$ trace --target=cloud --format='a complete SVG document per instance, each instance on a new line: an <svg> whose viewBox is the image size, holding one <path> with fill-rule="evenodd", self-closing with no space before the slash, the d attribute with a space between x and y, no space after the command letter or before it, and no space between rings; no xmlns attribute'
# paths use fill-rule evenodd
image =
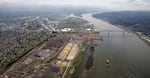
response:
<svg viewBox="0 0 150 78"><path fill-rule="evenodd" d="M136 8L146 10L150 10L149 6L150 8L150 0L129 0L127 1L131 4L130 5Z"/></svg>
<svg viewBox="0 0 150 78"><path fill-rule="evenodd" d="M0 5L3 4L3 5L7 4L8 5L19 5L17 6L22 5L28 6L31 5L67 5L82 6L89 6L103 8L109 9L128 10L149 10L148 6L149 8L150 6L150 0L0 0Z"/></svg>

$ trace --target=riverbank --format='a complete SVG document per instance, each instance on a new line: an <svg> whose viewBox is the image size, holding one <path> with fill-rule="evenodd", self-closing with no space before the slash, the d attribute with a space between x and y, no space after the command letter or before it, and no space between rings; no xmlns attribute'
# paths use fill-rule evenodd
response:
<svg viewBox="0 0 150 78"><path fill-rule="evenodd" d="M90 44L89 40L86 45L81 49L80 50L76 57L72 60L71 65L68 69L66 67L64 71L63 69L64 75L60 78L74 78L74 76L78 69L79 64L80 66L81 61L83 58L86 50Z"/></svg>
<svg viewBox="0 0 150 78"><path fill-rule="evenodd" d="M137 32L132 30L129 28L125 26L119 25L114 25L117 27L127 32L131 32L135 34L148 45L150 46L150 37L149 37L145 35L141 32ZM107 22L111 24L110 22L106 21Z"/></svg>
<svg viewBox="0 0 150 78"><path fill-rule="evenodd" d="M0 76L0 77L5 78L13 77L18 78L50 78L48 77L55 78L69 78L73 77L74 72L76 71L81 59L82 59L84 52L91 43L91 40L95 39L99 39L99 34L93 26L89 22L85 21L83 22L79 21L78 23L80 24L80 28L77 29L75 28L71 31L66 30L66 32L62 31L55 32L55 36L53 38L49 39L41 46L37 47L29 52L30 53L21 58L6 71ZM63 27L67 28L65 29L70 29L71 27L69 28L70 25L64 25ZM74 26L77 26L75 23ZM71 21L74 22L75 20Z"/></svg>
<svg viewBox="0 0 150 78"><path fill-rule="evenodd" d="M99 37L98 35L100 34L96 32L97 33L85 33L79 34L71 33L66 36L71 37L69 42L68 43L64 48L60 54L58 56L55 62L53 63L57 64L55 65L61 68L60 75L56 78L74 78L74 75L78 69L79 64L80 66L81 61L84 56L84 54L87 52L85 52L90 45L92 44L91 40L96 39L100 38ZM73 47L76 46L75 48Z"/></svg>
<svg viewBox="0 0 150 78"><path fill-rule="evenodd" d="M119 25L115 25L118 27L126 31L126 32L130 32L134 33L142 40L148 45L150 46L150 37L149 37L145 35L141 32L136 32L127 27Z"/></svg>
<svg viewBox="0 0 150 78"><path fill-rule="evenodd" d="M76 74L76 78L131 78L129 77L143 78L150 77L149 73L150 71L148 68L150 68L150 62L144 59L150 59L149 54L150 56L150 49L148 45L146 44L134 34L132 33L125 32L125 35L123 35L119 32L114 32L116 33L112 33L110 37L107 33L102 33L99 35L103 36L104 41L95 41L97 44L94 54L94 60L93 65L88 72L82 68L85 68L85 65L90 54L86 53L87 54L88 54L85 59L87 60L83 60L82 63L79 68L78 74ZM109 30L114 31L121 31L121 29L113 25L101 20L93 18L91 15L92 14L84 14L83 17L84 18L90 22L94 24L98 31L105 31ZM109 58L110 60L111 58L111 65L108 69L105 65L105 60ZM89 60L92 60L92 56L91 59ZM117 37L116 35L117 33Z"/></svg>
<svg viewBox="0 0 150 78"><path fill-rule="evenodd" d="M128 27L130 26L126 26L114 24L108 19L107 20L107 16L106 19L102 18L102 19L95 16L93 15L95 14L90 15L95 18L100 19L106 22L108 22L108 23L113 25L117 27L126 31L127 32L133 32L134 33L142 40L147 44L150 45L150 37L147 36L143 34L139 34L138 31L134 31L135 29L134 30L130 28ZM143 33L145 32L141 32L139 33Z"/></svg>
<svg viewBox="0 0 150 78"><path fill-rule="evenodd" d="M147 44L150 46L150 37L149 37L145 35L140 32L136 32L136 35Z"/></svg>
<svg viewBox="0 0 150 78"><path fill-rule="evenodd" d="M89 41L87 45L86 44L84 51L80 54L82 55L77 56L80 58L77 58L77 63L75 69L76 69L72 76L72 77L69 78L80 78L82 76L82 72L85 71L86 71L86 72L90 70L90 68L92 68L94 60L95 45L94 43L94 50L93 47L94 40L91 41Z"/></svg>
<svg viewBox="0 0 150 78"><path fill-rule="evenodd" d="M146 36L147 35L142 34L142 32L139 33L139 32L134 31L128 27L125 26L112 24L110 21L98 18L95 19L99 19L102 20L117 27L123 30L123 31L130 32L134 33L135 34L148 45L150 46L150 37ZM93 18L93 15L91 15L92 16ZM94 17L94 18L95 18L96 17Z"/></svg>

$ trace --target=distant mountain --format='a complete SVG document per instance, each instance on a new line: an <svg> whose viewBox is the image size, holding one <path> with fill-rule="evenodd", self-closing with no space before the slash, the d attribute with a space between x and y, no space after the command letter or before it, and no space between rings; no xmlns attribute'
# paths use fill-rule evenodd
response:
<svg viewBox="0 0 150 78"><path fill-rule="evenodd" d="M147 35L150 35L150 11L124 11L120 12L108 12L96 14L93 15L93 17L101 19L115 25L121 25L127 27L128 27L134 31L137 31L142 32Z"/></svg>

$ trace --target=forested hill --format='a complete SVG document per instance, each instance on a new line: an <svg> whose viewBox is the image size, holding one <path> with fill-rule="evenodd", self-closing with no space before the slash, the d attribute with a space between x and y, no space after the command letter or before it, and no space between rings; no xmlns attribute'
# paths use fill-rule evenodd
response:
<svg viewBox="0 0 150 78"><path fill-rule="evenodd" d="M112 24L116 25L120 25L128 27L133 30L136 31L143 32L145 34L150 35L150 11L123 11L121 12L105 12L107 13L94 14L93 17L101 19L107 21Z"/></svg>

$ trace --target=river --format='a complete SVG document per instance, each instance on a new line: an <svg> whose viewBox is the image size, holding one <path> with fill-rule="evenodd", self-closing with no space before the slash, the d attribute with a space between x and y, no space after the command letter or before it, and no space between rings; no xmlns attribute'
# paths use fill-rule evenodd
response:
<svg viewBox="0 0 150 78"><path fill-rule="evenodd" d="M97 45L94 54L92 55L91 54L87 51L84 58L81 63L79 67L78 72L76 76L76 78L150 78L150 46L149 46L144 42L137 37L134 33L130 32L126 32L126 31L106 22L99 19L97 19L91 16L91 14L84 14L82 18L83 18L90 22L94 24L98 31L122 31L124 32L101 32L99 36L103 37L103 41L97 40L93 41L98 44ZM89 56L91 57L92 56L92 66L89 70L84 69L85 65L86 67L86 62ZM106 58L107 59L111 60L110 67L106 67L105 62Z"/></svg>

